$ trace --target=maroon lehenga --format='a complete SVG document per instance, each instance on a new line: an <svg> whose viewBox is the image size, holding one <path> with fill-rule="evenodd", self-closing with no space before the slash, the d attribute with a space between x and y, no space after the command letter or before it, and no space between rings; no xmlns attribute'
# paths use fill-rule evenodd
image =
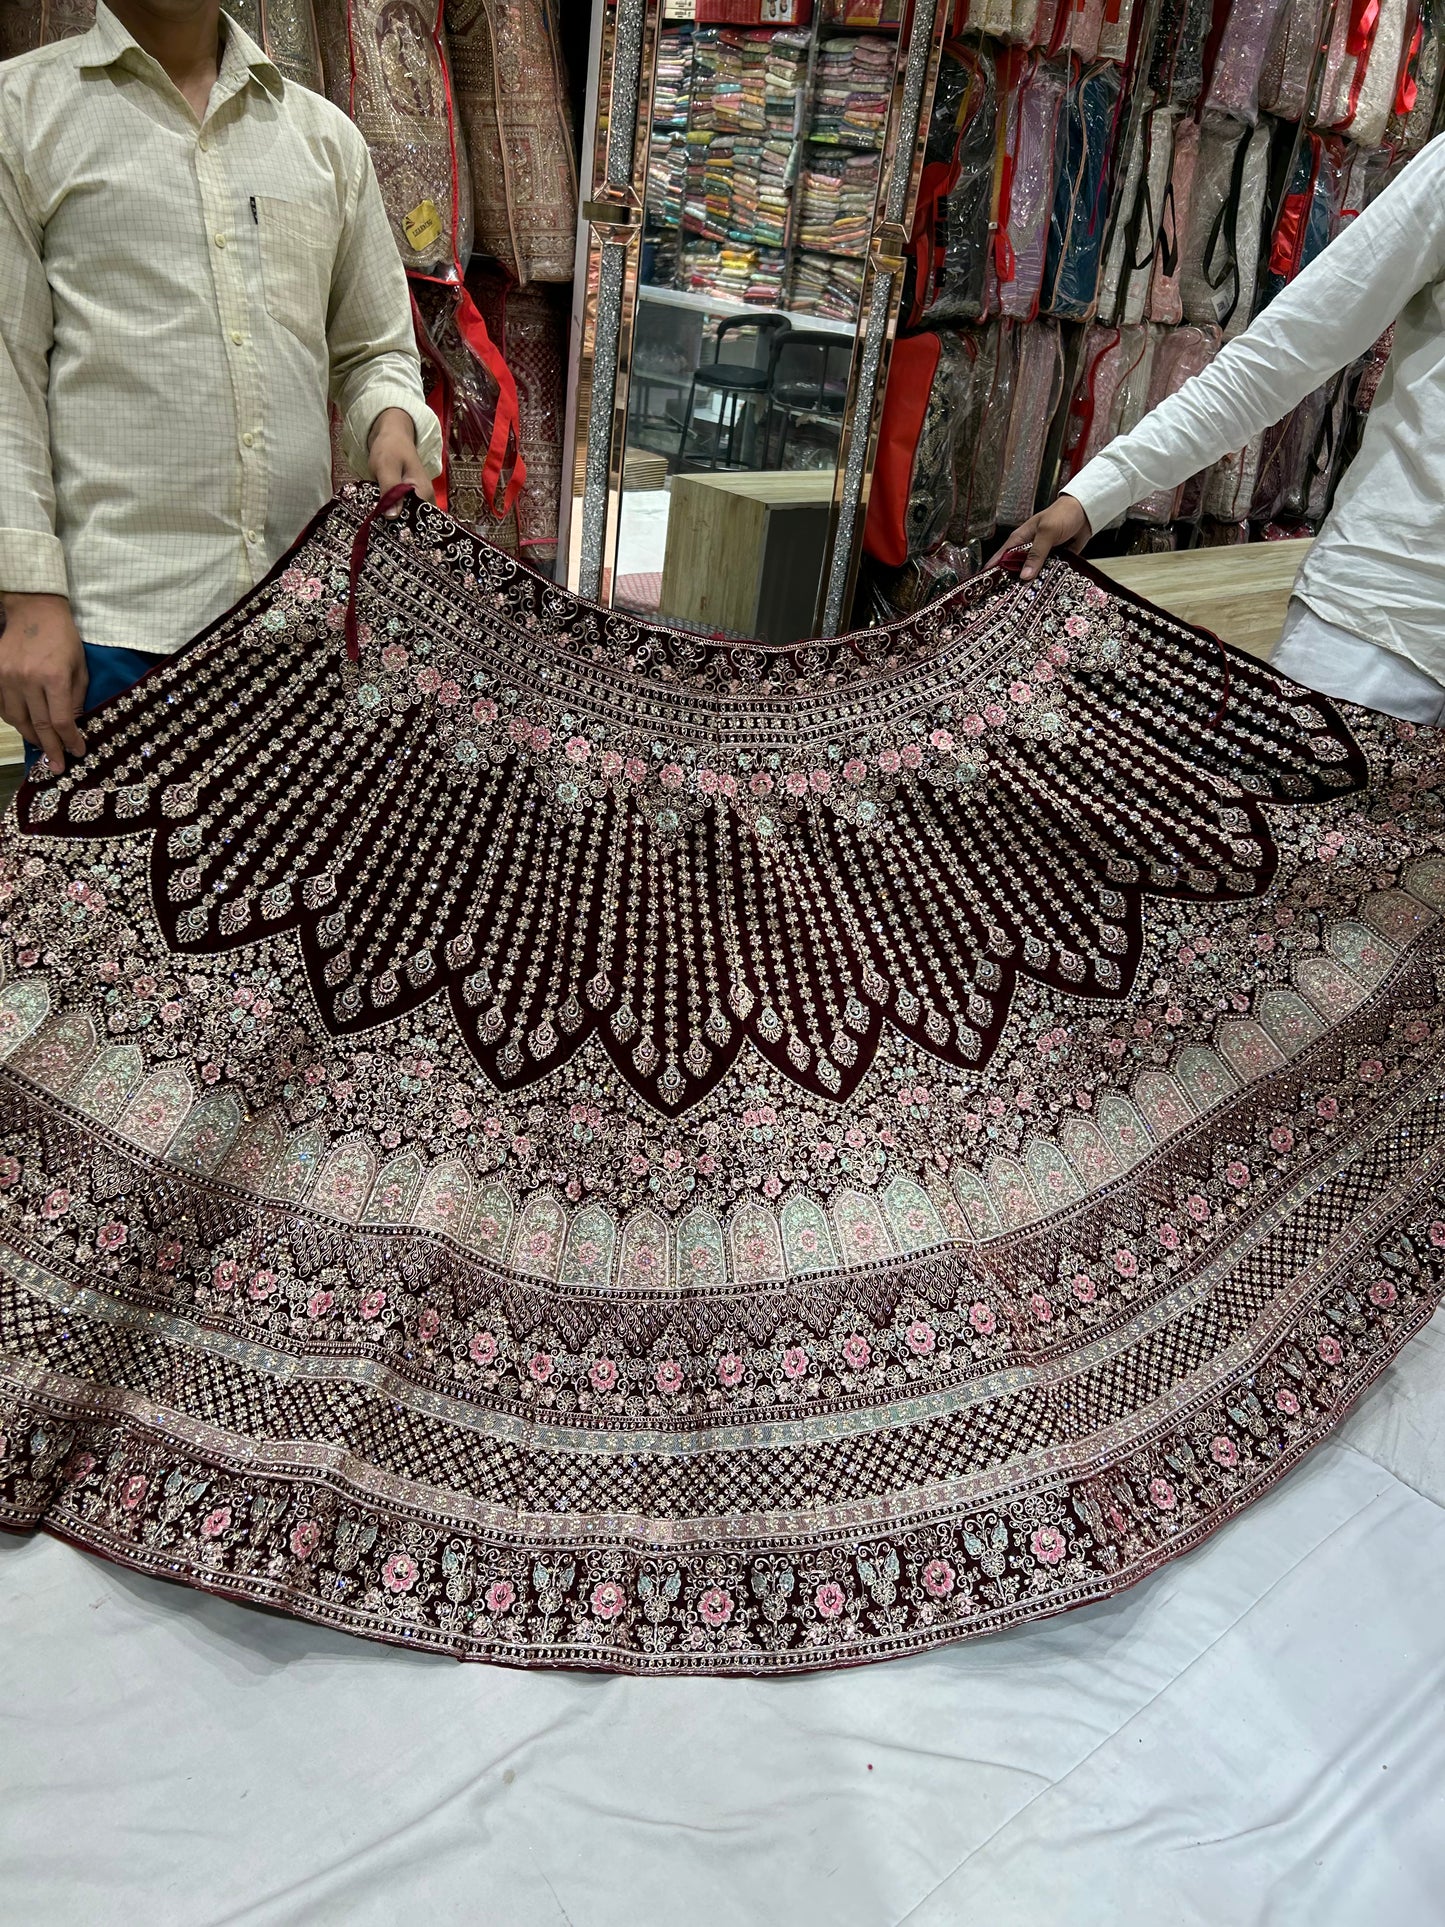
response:
<svg viewBox="0 0 1445 1927"><path fill-rule="evenodd" d="M1099 1599L1204 1538L1314 1445L1435 1305L1440 1291L1445 831L1438 736L1309 694L1056 558L1034 585L995 570L896 627L783 650L712 643L587 606L418 504L372 535L347 659L348 570L366 499L330 505L284 564L234 612L93 720L83 762L24 789L4 840L0 1200L0 1513L141 1569L361 1633L461 1656L663 1673L782 1672L896 1655Z"/></svg>

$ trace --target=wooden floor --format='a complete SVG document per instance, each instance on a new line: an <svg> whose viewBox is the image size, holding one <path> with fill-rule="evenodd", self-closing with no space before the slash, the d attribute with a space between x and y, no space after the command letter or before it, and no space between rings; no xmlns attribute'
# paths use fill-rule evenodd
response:
<svg viewBox="0 0 1445 1927"><path fill-rule="evenodd" d="M1254 655L1268 656L1280 633L1292 584L1309 546L1308 541L1290 541L1107 560L1098 565L1111 579L1185 621L1201 626ZM7 806L20 780L24 749L18 734L0 722L0 810Z"/></svg>

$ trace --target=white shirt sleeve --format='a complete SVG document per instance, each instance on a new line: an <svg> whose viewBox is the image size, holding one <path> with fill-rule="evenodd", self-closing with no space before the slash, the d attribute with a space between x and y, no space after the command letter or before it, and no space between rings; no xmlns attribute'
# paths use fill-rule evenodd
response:
<svg viewBox="0 0 1445 1927"><path fill-rule="evenodd" d="M1282 419L1308 394L1367 350L1418 291L1445 274L1445 136L1437 137L1211 364L1145 417L1133 431L1111 443L1070 481L1065 491L1082 505L1095 532L1156 490L1171 490Z"/></svg>
<svg viewBox="0 0 1445 1927"><path fill-rule="evenodd" d="M48 359L52 343L53 317L51 294L42 257L40 229L26 202L18 172L8 152L0 146L0 289L3 293L3 326L0 330L0 593L68 593L67 570L61 545L55 534L55 504L47 416Z"/></svg>

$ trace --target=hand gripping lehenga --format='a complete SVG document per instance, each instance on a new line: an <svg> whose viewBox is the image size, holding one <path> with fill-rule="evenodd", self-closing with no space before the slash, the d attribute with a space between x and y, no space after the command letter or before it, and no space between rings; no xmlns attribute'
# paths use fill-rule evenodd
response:
<svg viewBox="0 0 1445 1927"><path fill-rule="evenodd" d="M95 716L81 763L26 786L4 833L0 1201L0 1515L148 1572L371 1636L465 1657L655 1673L779 1673L897 1655L1099 1599L1203 1540L1321 1440L1440 1295L1445 828L1439 736L1314 696L1056 558L1033 585L993 569L897 626L781 650L711 642L585 605L419 503L374 530L363 494L332 503L269 579L195 643Z"/></svg>

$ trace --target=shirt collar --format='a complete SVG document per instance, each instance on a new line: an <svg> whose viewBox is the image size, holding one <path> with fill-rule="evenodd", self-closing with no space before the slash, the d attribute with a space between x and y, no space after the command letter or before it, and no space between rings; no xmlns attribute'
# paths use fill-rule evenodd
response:
<svg viewBox="0 0 1445 1927"><path fill-rule="evenodd" d="M154 67L154 62L103 0L97 0L94 26L75 42L77 64L82 70L107 68L128 60L133 54ZM242 75L249 74L268 92L279 98L286 84L275 64L227 13L225 20L225 46L218 80L233 76L239 85Z"/></svg>

